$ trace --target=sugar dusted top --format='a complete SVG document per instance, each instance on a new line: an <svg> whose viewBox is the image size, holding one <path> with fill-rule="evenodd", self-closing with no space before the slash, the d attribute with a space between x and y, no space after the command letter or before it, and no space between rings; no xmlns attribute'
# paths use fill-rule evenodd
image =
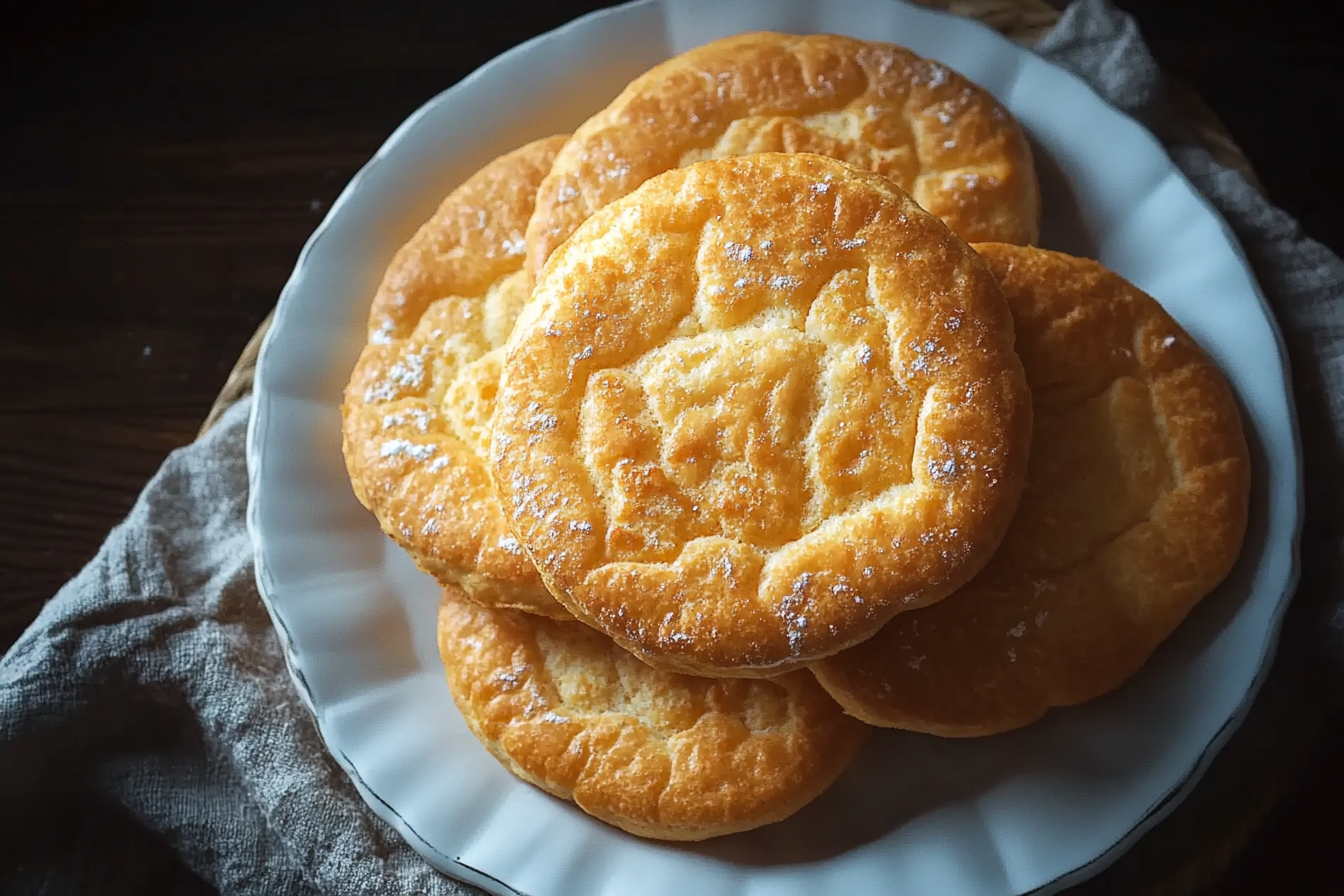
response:
<svg viewBox="0 0 1344 896"><path fill-rule="evenodd" d="M888 180L817 155L771 153L698 164L666 173L591 218L548 264L507 348L492 445L495 482L519 539L562 604L650 662L685 671L754 676L808 662L868 637L896 612L934 602L972 576L996 546L1016 503L1026 459L1030 409L1009 316L997 283L976 254Z"/></svg>

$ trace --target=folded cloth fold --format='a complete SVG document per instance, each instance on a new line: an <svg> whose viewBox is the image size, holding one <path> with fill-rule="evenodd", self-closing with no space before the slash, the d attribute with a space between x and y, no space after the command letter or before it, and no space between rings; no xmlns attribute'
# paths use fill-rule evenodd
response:
<svg viewBox="0 0 1344 896"><path fill-rule="evenodd" d="M328 753L287 672L281 646L256 590L244 517L247 493L244 447L248 402L232 408L204 438L172 454L89 565L57 594L0 664L0 831L20 831L53 806L97 800L120 808L99 818L127 819L126 831L103 830L102 842L132 836L135 824L160 836L202 881L227 894L459 894L480 892L436 873L369 809ZM1147 124L1164 140L1178 165L1221 212L1238 236L1285 332L1292 358L1311 487L1305 558L1309 567L1338 569L1341 555L1339 453L1344 427L1344 263L1265 200L1243 176L1220 165L1181 131L1178 111L1168 107L1160 73L1131 19L1101 0L1081 0L1068 9L1037 51L1088 80L1106 99ZM82 881L79 824L70 816L71 851L45 863L33 855L10 855L22 836L0 835L0 889L65 893ZM1319 629L1344 656L1343 603ZM108 881L139 873L116 862L135 852L103 849Z"/></svg>

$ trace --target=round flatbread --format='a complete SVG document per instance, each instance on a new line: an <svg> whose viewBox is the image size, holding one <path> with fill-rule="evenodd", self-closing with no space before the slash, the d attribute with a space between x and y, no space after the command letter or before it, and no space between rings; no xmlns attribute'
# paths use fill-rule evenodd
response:
<svg viewBox="0 0 1344 896"><path fill-rule="evenodd" d="M583 124L560 152L538 195L536 211L527 228L528 268L535 279L548 256L591 214L658 174L702 160L762 152L808 152L826 155L887 176L966 240L1034 243L1039 229L1040 197L1029 144L1015 120L989 93L947 67L894 45L831 35L796 36L761 31L718 40L668 60L636 79L605 109Z"/></svg>
<svg viewBox="0 0 1344 896"><path fill-rule="evenodd" d="M1033 393L1035 429L1027 485L1016 517L995 559L967 587L932 607L897 617L874 638L812 667L820 682L853 714L873 724L951 736L985 735L1027 725L1053 707L1079 703L1111 691L1132 676L1197 603L1227 576L1240 552L1247 520L1250 474L1247 448L1233 394L1217 366L1153 299L1096 262L1031 248L984 244L976 247L1000 279L1016 321L1017 345Z"/></svg>
<svg viewBox="0 0 1344 896"><path fill-rule="evenodd" d="M342 406L344 458L355 494L376 516L383 530L441 583L457 583L475 599L492 606L514 607L561 618L570 615L552 598L506 524L491 486L485 458L503 345L528 294L523 235L537 189L565 138L557 136L532 143L491 162L456 189L393 259L374 298L368 323L368 340L351 375Z"/></svg>
<svg viewBox="0 0 1344 896"><path fill-rule="evenodd" d="M581 623L555 621L529 614L479 607L451 588L445 590L438 626L439 643L452 695L469 727L497 760L516 776L575 804L591 815L639 836L671 840L699 840L750 829L788 817L816 797L850 764L870 729L845 715L805 671L767 681L717 680L656 671L618 648L611 640Z"/></svg>
<svg viewBox="0 0 1344 896"><path fill-rule="evenodd" d="M874 634L894 614L934 602L964 584L993 554L1017 504L1030 440L1030 401L1000 287L978 254L885 178L818 155L769 153L707 162L665 173L590 218L550 260L507 346L492 443L495 483L515 531L555 596L574 613L653 665L699 675L768 675L835 653Z"/></svg>

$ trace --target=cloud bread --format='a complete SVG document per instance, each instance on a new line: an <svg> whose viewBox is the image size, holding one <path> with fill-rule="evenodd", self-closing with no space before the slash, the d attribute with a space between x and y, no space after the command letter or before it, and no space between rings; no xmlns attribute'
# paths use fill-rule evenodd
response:
<svg viewBox="0 0 1344 896"><path fill-rule="evenodd" d="M1040 198L1029 145L1017 123L989 93L950 69L894 45L830 35L798 36L761 32L721 39L670 59L633 81L611 104L580 127L559 154L538 195L537 207L527 230L528 268L535 279L547 257L590 215L656 174L697 161L767 151L821 153L888 176L966 240L1033 243L1039 230Z"/></svg>
<svg viewBox="0 0 1344 896"><path fill-rule="evenodd" d="M479 601L566 618L570 615L552 598L506 524L493 492L485 462L502 345L528 292L523 263L523 234L538 186L565 138L554 137L532 143L491 162L456 189L393 259L374 298L368 322L368 339L349 381L342 406L344 455L355 494L377 517L383 530L409 552L419 566L444 583L458 583Z"/></svg>
<svg viewBox="0 0 1344 896"><path fill-rule="evenodd" d="M1016 321L1017 345L1033 393L1035 426L1029 474L1019 510L1000 551L973 583L935 606L898 617L871 640L813 666L816 676L849 712L870 723L949 736L985 735L1027 725L1051 707L1080 703L1114 689L1136 672L1193 607L1228 574L1241 549L1248 511L1249 461L1236 403L1222 373L1157 302L1096 262L1031 248L984 244L977 247L1000 280Z"/></svg>
<svg viewBox="0 0 1344 896"><path fill-rule="evenodd" d="M550 260L507 346L492 445L495 482L513 528L554 594L574 613L653 665L696 675L770 675L841 650L870 636L897 612L930 604L964 584L989 558L1005 531L1021 490L1030 438L1030 401L1001 290L979 255L886 179L819 155L771 153L706 162L665 173L590 218Z"/></svg>
<svg viewBox="0 0 1344 896"><path fill-rule="evenodd" d="M438 637L452 695L470 728L496 759L518 777L577 805L591 815L639 836L672 840L699 840L754 828L787 817L815 798L847 767L871 729L845 715L806 672L757 681L700 678L653 670L586 625L504 610L488 610L465 599L459 590L447 587L439 614Z"/></svg>

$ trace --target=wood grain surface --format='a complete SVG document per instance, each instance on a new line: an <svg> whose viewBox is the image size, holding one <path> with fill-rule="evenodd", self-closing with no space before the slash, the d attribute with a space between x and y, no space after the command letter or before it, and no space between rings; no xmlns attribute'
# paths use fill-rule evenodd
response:
<svg viewBox="0 0 1344 896"><path fill-rule="evenodd" d="M344 184L402 119L429 97L512 45L605 3L562 2L505 8L489 19L463 15L459 5L336 0L325 4L239 0L153 12L76 2L0 13L0 376L0 649L7 648L56 590L88 560L168 452L192 440L244 347L272 306L305 239ZM1336 252L1344 249L1344 223L1333 133L1344 82L1336 46L1306 1L1223 6L1211 17L1204 5L1122 0L1117 4L1135 14L1162 65L1198 91L1248 157L1270 196ZM1204 892L1227 896L1288 888L1296 894L1340 892L1331 848L1344 832L1344 778L1337 765L1321 761L1344 745L1338 733L1302 748L1291 784L1263 826L1252 826L1225 875ZM27 856L28 866L0 867L0 889L41 892L142 892L150 880L173 892L209 892L150 838L132 838L108 852L107 868L61 882L22 876L36 855L70 848L69 830L97 841L117 810L53 800L0 854ZM1187 849L1170 837L1149 848ZM1236 780L1219 784L1235 796Z"/></svg>

